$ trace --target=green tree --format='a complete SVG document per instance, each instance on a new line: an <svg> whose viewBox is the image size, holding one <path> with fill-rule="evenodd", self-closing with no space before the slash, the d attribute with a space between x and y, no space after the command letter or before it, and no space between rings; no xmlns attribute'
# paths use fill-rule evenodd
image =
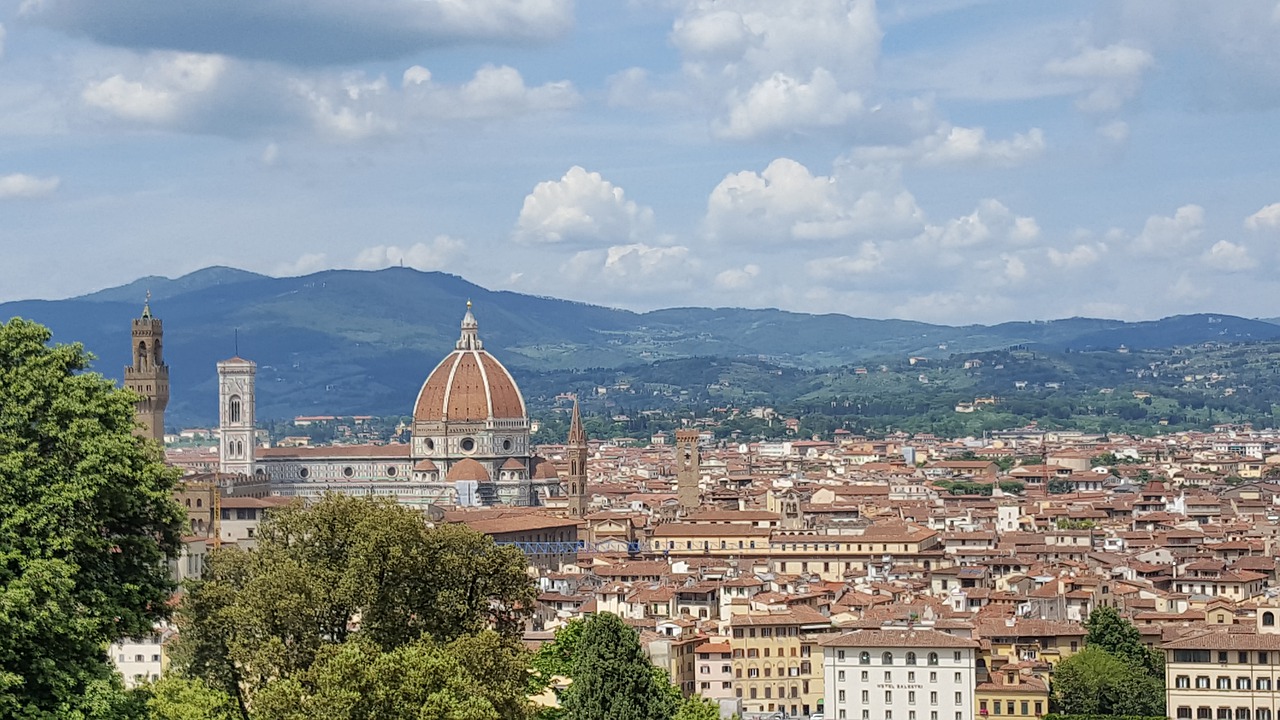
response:
<svg viewBox="0 0 1280 720"><path fill-rule="evenodd" d="M574 655L572 678L573 682L565 693L563 704L568 720L669 720L677 709L669 681L663 686L665 673L657 673L640 646L637 632L615 615L602 613L593 616L584 623L578 651Z"/></svg>
<svg viewBox="0 0 1280 720"><path fill-rule="evenodd" d="M720 720L720 707L716 701L704 698L698 695L694 695L682 701L672 720Z"/></svg>
<svg viewBox="0 0 1280 720"><path fill-rule="evenodd" d="M213 688L199 680L183 678L173 674L167 674L147 689L147 707L153 720L235 720L240 717L239 709L231 697L224 692Z"/></svg>
<svg viewBox="0 0 1280 720"><path fill-rule="evenodd" d="M458 649L477 640L465 637L447 646L424 639L385 652L363 637L354 637L339 645L325 646L310 667L295 676L273 682L256 695L250 716L254 720L418 720L422 718L444 718L450 720L495 720L524 717L524 706L510 706L503 687L495 687L488 678L476 673L477 666Z"/></svg>
<svg viewBox="0 0 1280 720"><path fill-rule="evenodd" d="M550 685L555 676L571 677L573 669L573 659L579 646L585 621L581 619L574 619L556 630L554 639L540 646L531 660L531 692L540 692Z"/></svg>
<svg viewBox="0 0 1280 720"><path fill-rule="evenodd" d="M521 625L536 597L523 554L513 548L497 547L491 538L459 525L429 527L420 513L387 501L329 495L311 507L291 506L272 514L261 526L253 553L229 547L211 553L204 578L191 584L178 613L180 633L173 653L175 670L187 677L199 678L235 699L243 717L248 717L256 695L275 682L291 681L304 698L326 688L310 674L321 655L332 657L332 648L359 638L359 652L391 652L425 638L441 644L481 635L515 653ZM495 644L482 653L467 653L462 645L452 652L491 664L495 674L484 679L486 686L501 686L509 693L509 658ZM527 683L522 650L517 685L522 695ZM278 685L270 696L280 698L289 686Z"/></svg>
<svg viewBox="0 0 1280 720"><path fill-rule="evenodd" d="M1125 661L1137 665L1149 674L1163 676L1162 663L1158 656L1143 644L1138 630L1113 607L1105 606L1093 609L1085 623L1086 634L1085 641L1086 646L1100 648Z"/></svg>
<svg viewBox="0 0 1280 720"><path fill-rule="evenodd" d="M178 473L165 465L158 445L134 436L134 396L87 369L92 358L78 345L49 345L51 332L37 324L16 318L0 326L0 716L29 720L122 717L137 711L135 698L126 697L106 654L107 644L122 637L147 635L164 615L174 588L167 571L167 561L177 555L184 513L171 497Z"/></svg>
<svg viewBox="0 0 1280 720"><path fill-rule="evenodd" d="M1086 647L1084 650L1058 663L1055 667L1052 683L1052 703L1056 711L1069 714L1129 715L1159 716L1164 714L1164 698L1163 687L1136 665L1129 663L1099 647Z"/></svg>

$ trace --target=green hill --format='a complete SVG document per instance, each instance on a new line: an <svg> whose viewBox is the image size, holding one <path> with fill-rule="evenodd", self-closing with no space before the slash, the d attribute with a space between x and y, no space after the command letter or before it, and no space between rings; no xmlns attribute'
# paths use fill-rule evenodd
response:
<svg viewBox="0 0 1280 720"><path fill-rule="evenodd" d="M544 406L574 378L615 378L619 372L658 373L671 385L699 393L713 364L732 359L743 377L798 377L821 390L824 371L837 378L850 366L871 362L904 362L909 355L940 361L970 353L1031 346L1051 351L1128 348L1141 349L1280 338L1280 325L1223 315L1192 315L1145 323L1075 318L1057 321L954 327L907 321L729 308L677 308L639 313L556 299L489 290L453 275L394 268L377 271L327 271L297 278L274 278L229 268L209 268L177 279L149 278L88 295L57 301L23 301L0 304L0 317L24 316L51 326L58 341L80 341L98 356L97 370L118 379L129 354L128 321L138 314L147 289L151 289L153 312L165 322L167 359L172 370L171 422L176 425L212 423L216 415L215 361L238 352L259 363L259 415L265 418L310 414L406 414L423 379L454 343L466 301L473 301L485 345L512 369L534 407ZM741 391L765 402L761 389Z"/></svg>

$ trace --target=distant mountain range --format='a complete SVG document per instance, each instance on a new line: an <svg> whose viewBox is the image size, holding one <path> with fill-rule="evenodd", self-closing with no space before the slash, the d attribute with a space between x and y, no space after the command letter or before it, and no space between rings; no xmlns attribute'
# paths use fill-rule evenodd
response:
<svg viewBox="0 0 1280 720"><path fill-rule="evenodd" d="M275 278L225 267L212 267L175 279L151 277L79 297L53 301L20 301L0 304L0 318L23 316L50 326L59 342L79 341L98 356L97 370L118 379L129 360L129 320L138 315L148 289L154 314L165 322L166 356L172 374L171 424L209 424L216 418L216 361L237 353L259 364L259 417L290 417L297 414L407 414L418 388L438 360L452 348L467 300L473 301L483 341L523 382L545 374L596 368L620 368L682 358L751 359L788 367L822 369L914 355L934 358L1028 345L1051 351L1130 348L1136 350L1199 344L1280 339L1279 324L1225 315L1187 315L1136 323L1086 318L955 327L908 321L728 308L674 308L641 313L483 288L454 275L400 268L371 271L332 270L294 278ZM535 408L550 398L529 397Z"/></svg>

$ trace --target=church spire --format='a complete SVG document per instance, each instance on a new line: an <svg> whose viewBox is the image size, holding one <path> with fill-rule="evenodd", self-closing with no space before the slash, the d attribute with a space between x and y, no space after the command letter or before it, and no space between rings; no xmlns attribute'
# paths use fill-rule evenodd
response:
<svg viewBox="0 0 1280 720"><path fill-rule="evenodd" d="M151 291L147 289L145 297L144 306L141 316L141 319L149 319L152 317L149 305L151 297Z"/></svg>
<svg viewBox="0 0 1280 720"><path fill-rule="evenodd" d="M586 434L581 421L578 400L575 395L571 419L571 424L568 435L568 442L570 446L586 446L587 442Z"/></svg>
<svg viewBox="0 0 1280 720"><path fill-rule="evenodd" d="M470 300L467 301L467 310L461 323L461 335L459 340L454 347L459 350L478 350L482 349L482 344L478 337L478 324L471 310L472 304Z"/></svg>

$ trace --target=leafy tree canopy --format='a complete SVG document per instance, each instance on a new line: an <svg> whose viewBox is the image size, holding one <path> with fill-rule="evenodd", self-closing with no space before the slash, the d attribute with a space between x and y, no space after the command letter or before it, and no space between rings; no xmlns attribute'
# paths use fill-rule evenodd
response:
<svg viewBox="0 0 1280 720"><path fill-rule="evenodd" d="M253 553L230 547L211 553L204 578L191 584L179 610L180 635L173 652L175 670L186 677L198 678L234 698L243 718L259 712L256 696L278 682L265 697L280 698L291 692L298 701L335 693L340 665L354 657L375 666L383 655L413 645L416 649L397 659L428 663L473 661L477 676L492 692L518 684L521 698L528 681L519 640L520 628L536 597L523 555L514 548L498 547L490 538L459 525L428 526L419 512L385 501L330 495L309 508L294 505L275 512L261 526ZM489 643L485 653L470 653L471 645L449 645L448 657L421 642L450 643L463 640ZM415 698L426 690L403 690Z"/></svg>
<svg viewBox="0 0 1280 720"><path fill-rule="evenodd" d="M1112 607L1105 606L1094 609L1085 622L1086 635L1085 640L1086 646L1100 648L1125 661L1135 664L1151 675L1163 675L1163 668L1161 659L1143 644L1138 630Z"/></svg>
<svg viewBox="0 0 1280 720"><path fill-rule="evenodd" d="M122 718L132 711L104 649L121 637L146 635L164 615L174 588L168 576L167 561L177 555L184 513L171 497L178 473L164 465L158 446L134 436L134 396L87 369L92 358L78 345L49 345L51 332L38 324L16 319L0 326L0 717L32 719Z"/></svg>
<svg viewBox="0 0 1280 720"><path fill-rule="evenodd" d="M564 695L563 707L568 720L597 720L602 717L614 720L670 720L677 708L678 694L661 671L655 672L655 668L644 655L638 639L638 633L615 615L602 613L594 615L584 623L578 649L573 658L572 683Z"/></svg>

